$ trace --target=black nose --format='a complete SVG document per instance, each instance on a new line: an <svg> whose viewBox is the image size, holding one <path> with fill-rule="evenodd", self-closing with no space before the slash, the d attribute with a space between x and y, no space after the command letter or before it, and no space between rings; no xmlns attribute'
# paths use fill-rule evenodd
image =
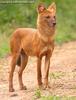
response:
<svg viewBox="0 0 76 100"><path fill-rule="evenodd" d="M53 26L57 25L56 24L56 22L53 22Z"/></svg>

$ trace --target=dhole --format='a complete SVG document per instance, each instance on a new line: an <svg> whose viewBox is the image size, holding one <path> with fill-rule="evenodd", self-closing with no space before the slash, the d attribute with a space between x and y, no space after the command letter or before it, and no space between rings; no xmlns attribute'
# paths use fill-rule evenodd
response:
<svg viewBox="0 0 76 100"><path fill-rule="evenodd" d="M50 64L50 58L52 55L52 54L54 47L54 40L56 21L56 7L55 3L52 3L46 10L45 6L42 4L40 4L37 9L38 13L37 24L37 29L29 28L20 28L16 29L16 30L12 35L10 43L11 52L12 56L10 71L9 76L9 91L12 92L14 91L13 84L13 76L14 70L16 65L20 66L18 74L19 80L20 89L22 90L26 89L26 86L23 85L22 76L23 70L24 70L26 66L28 61L28 57L31 56L36 56L37 58L37 76L38 86L41 87L42 85L42 80L41 65L41 61L43 56L45 56L45 69L44 84L44 88L47 88L48 86L48 76Z"/></svg>

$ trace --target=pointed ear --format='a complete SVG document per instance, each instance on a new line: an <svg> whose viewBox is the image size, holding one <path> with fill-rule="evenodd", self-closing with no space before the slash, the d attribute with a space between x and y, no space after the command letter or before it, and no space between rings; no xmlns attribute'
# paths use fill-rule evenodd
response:
<svg viewBox="0 0 76 100"><path fill-rule="evenodd" d="M48 8L48 10L52 13L56 13L56 4L53 2Z"/></svg>
<svg viewBox="0 0 76 100"><path fill-rule="evenodd" d="M44 5L43 4L39 4L37 9L38 13L41 13L46 9Z"/></svg>

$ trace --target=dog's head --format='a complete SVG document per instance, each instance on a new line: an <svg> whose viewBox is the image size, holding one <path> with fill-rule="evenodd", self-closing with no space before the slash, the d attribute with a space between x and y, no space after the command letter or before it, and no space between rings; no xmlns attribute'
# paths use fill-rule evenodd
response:
<svg viewBox="0 0 76 100"><path fill-rule="evenodd" d="M50 29L54 29L56 25L56 7L55 3L53 3L46 9L44 5L42 4L39 5L37 10L38 12L38 16L37 25L41 27L42 26L44 26Z"/></svg>

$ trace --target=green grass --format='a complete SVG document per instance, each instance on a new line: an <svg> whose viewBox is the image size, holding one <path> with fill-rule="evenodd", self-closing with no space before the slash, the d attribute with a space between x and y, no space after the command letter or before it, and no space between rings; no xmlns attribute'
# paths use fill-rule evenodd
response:
<svg viewBox="0 0 76 100"><path fill-rule="evenodd" d="M35 96L38 98L42 97L41 96L41 92L38 88L35 92Z"/></svg>
<svg viewBox="0 0 76 100"><path fill-rule="evenodd" d="M32 100L76 100L76 96L61 96L51 95L45 96L47 95L43 95L42 91L43 93L43 91L39 89L36 89L33 97ZM64 74L62 73L58 74L60 73L54 73L56 74L55 77L53 76L52 78L58 78L62 75Z"/></svg>
<svg viewBox="0 0 76 100"><path fill-rule="evenodd" d="M46 96L48 97L44 96L39 100L61 100L60 97L56 96Z"/></svg>
<svg viewBox="0 0 76 100"><path fill-rule="evenodd" d="M44 96L43 97L42 96L40 100L76 100L76 97L68 97L64 96L66 97L53 96L46 96L48 97Z"/></svg>
<svg viewBox="0 0 76 100"><path fill-rule="evenodd" d="M35 3L29 4L28 3L24 4L0 4L0 57L1 57L8 53L9 52L9 48L8 48L9 46L8 41L10 36L14 30L18 27L36 27L37 12L36 9L37 9L37 5L41 2L42 2L47 6L51 4L51 2L55 1L57 6L57 20L56 37L56 42L62 44L60 43L68 42L74 40L76 40L76 0L50 0L52 1L48 0L36 0ZM4 34L5 36L7 38L4 38Z"/></svg>
<svg viewBox="0 0 76 100"><path fill-rule="evenodd" d="M46 95L43 96L41 91L40 91L38 88L35 92L34 96L32 100L76 100L76 96L56 96L50 95L46 96Z"/></svg>
<svg viewBox="0 0 76 100"><path fill-rule="evenodd" d="M50 79L59 79L65 75L65 73L63 72L54 72L49 74Z"/></svg>

